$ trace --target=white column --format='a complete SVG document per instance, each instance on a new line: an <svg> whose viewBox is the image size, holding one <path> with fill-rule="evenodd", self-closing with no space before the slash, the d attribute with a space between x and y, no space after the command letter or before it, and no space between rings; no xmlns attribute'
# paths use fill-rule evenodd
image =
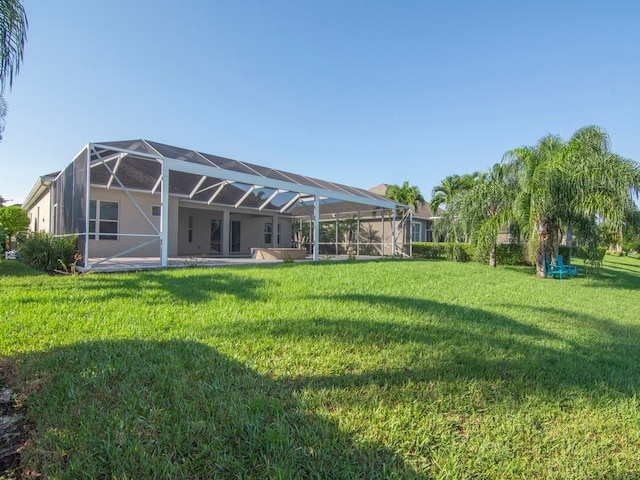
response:
<svg viewBox="0 0 640 480"><path fill-rule="evenodd" d="M391 254L392 258L395 257L396 251L396 244L397 240L396 237L397 233L396 228L396 209L394 206L392 213L392 250Z"/></svg>
<svg viewBox="0 0 640 480"><path fill-rule="evenodd" d="M319 220L320 220L319 216L320 206L319 196L317 194L314 198L314 241L313 260L318 262L319 258L319 245L320 225Z"/></svg>
<svg viewBox="0 0 640 480"><path fill-rule="evenodd" d="M165 268L168 264L168 242L169 234L168 236L169 224L169 169L166 160L162 160L161 200L161 218L160 227L161 261L161 266Z"/></svg>
<svg viewBox="0 0 640 480"><path fill-rule="evenodd" d="M84 235L85 239L84 243L85 247L83 252L84 256L84 261L83 265L85 270L89 268L89 247L90 203L91 199L90 190L90 162L92 145L88 143L86 150L86 193L85 198L86 202L85 209L86 207L85 216L85 231ZM96 219L96 227L97 223L98 219Z"/></svg>

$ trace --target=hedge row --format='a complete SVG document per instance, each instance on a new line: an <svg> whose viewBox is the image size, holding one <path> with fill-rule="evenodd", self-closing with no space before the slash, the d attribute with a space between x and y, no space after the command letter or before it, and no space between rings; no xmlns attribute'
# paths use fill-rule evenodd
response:
<svg viewBox="0 0 640 480"><path fill-rule="evenodd" d="M475 259L484 262L488 262L488 255L484 252L476 252L472 245L463 243L437 242L416 242L412 244L414 258L425 259L444 259L458 261L468 261ZM501 265L528 265L527 244L501 244L497 246L497 263ZM587 247L576 247L560 246L559 251L566 263L570 263L571 256L584 259L590 259L589 251ZM593 256L597 262L601 262L604 256L606 250L603 248L597 248Z"/></svg>

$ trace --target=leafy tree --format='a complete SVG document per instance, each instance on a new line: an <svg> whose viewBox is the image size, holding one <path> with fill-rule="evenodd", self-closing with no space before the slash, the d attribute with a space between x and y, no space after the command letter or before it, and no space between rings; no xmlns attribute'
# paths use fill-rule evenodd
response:
<svg viewBox="0 0 640 480"><path fill-rule="evenodd" d="M408 181L405 181L401 186L395 185L389 185L386 190L385 195L386 197L395 201L414 208L414 210L425 204L426 202L420 191L419 187L415 186L410 186Z"/></svg>
<svg viewBox="0 0 640 480"><path fill-rule="evenodd" d="M4 207L0 208L0 223L5 229L7 236L7 244L10 249L12 236L19 232L27 229L29 225L29 218L26 212L18 206L14 205L15 206Z"/></svg>
<svg viewBox="0 0 640 480"><path fill-rule="evenodd" d="M472 188L466 190L460 200L458 212L460 218L466 219L470 233L470 239L478 256L489 251L489 265L495 268L497 264L497 241L500 229L507 226L512 216L513 205L515 197L515 188L517 180L514 169L510 165L497 163L487 173L478 176Z"/></svg>
<svg viewBox="0 0 640 480"><path fill-rule="evenodd" d="M0 91L3 91L7 84L11 87L13 82L14 77L18 74L20 64L23 57L24 45L26 41L28 22L25 11L19 0L0 0Z"/></svg>
<svg viewBox="0 0 640 480"><path fill-rule="evenodd" d="M438 185L432 191L432 198L430 205L433 212L437 212L440 207L446 207L445 212L434 222L434 230L437 237L446 236L449 241L458 242L468 242L470 238L470 229L469 218L461 213L460 210L467 193L472 189L477 182L483 181L483 176L479 171L469 174L448 176Z"/></svg>
<svg viewBox="0 0 640 480"><path fill-rule="evenodd" d="M7 110L7 105L3 95L7 85L12 86L14 77L18 74L20 64L23 57L24 45L26 41L28 22L25 11L19 0L0 0L0 142L2 139L2 135L4 128L4 120Z"/></svg>
<svg viewBox="0 0 640 480"><path fill-rule="evenodd" d="M515 217L529 241L530 252L534 253L538 276L544 277L544 256L548 253L557 254L559 244L564 233L574 226L580 226L581 231L594 233L598 230L587 226L606 220L613 228L621 229L633 206L633 194L637 197L640 184L640 165L611 152L609 135L598 126L588 126L580 129L566 142L556 135L546 135L534 146L519 148L506 152L504 160L518 171L519 187L515 207ZM593 237L587 241L594 243Z"/></svg>
<svg viewBox="0 0 640 480"><path fill-rule="evenodd" d="M5 206L5 204L7 201L1 194L0 196L0 208Z"/></svg>
<svg viewBox="0 0 640 480"><path fill-rule="evenodd" d="M440 182L440 184L433 188L431 193L432 197L431 201L429 202L433 213L437 212L439 208L446 208L454 204L457 196L461 193L470 189L480 174L478 172L474 172L473 174L455 175L448 176Z"/></svg>

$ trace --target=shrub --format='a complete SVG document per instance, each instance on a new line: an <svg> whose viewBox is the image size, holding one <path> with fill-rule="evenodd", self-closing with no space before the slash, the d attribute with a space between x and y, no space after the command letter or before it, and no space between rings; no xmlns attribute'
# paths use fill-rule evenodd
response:
<svg viewBox="0 0 640 480"><path fill-rule="evenodd" d="M0 251L4 251L4 248L6 244L7 235L6 230L1 224L0 226Z"/></svg>
<svg viewBox="0 0 640 480"><path fill-rule="evenodd" d="M528 265L528 257L525 244L509 243L511 244L499 244L497 247L497 263L501 265Z"/></svg>
<svg viewBox="0 0 640 480"><path fill-rule="evenodd" d="M457 243L449 242L445 244L445 257L449 260L459 262L466 262L471 260L474 256L474 249L473 245L465 243Z"/></svg>
<svg viewBox="0 0 640 480"><path fill-rule="evenodd" d="M414 242L412 245L413 257L423 259L445 259L453 261L462 262L470 261L474 256L474 248L471 244L450 242Z"/></svg>
<svg viewBox="0 0 640 480"><path fill-rule="evenodd" d="M444 258L444 248L443 243L428 242L413 242L412 247L413 257L423 259L431 259Z"/></svg>
<svg viewBox="0 0 640 480"><path fill-rule="evenodd" d="M75 235L62 237L54 237L47 233L33 232L27 235L18 246L21 261L33 268L47 272L52 272L60 269L64 271L68 271L74 263L77 251L76 246L77 237Z"/></svg>

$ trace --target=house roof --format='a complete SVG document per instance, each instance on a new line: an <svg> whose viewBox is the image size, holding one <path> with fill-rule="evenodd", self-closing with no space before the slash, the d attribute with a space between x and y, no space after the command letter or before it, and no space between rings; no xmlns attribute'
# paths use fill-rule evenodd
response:
<svg viewBox="0 0 640 480"><path fill-rule="evenodd" d="M419 205L417 209L414 208L413 217L416 218L416 217L428 219L433 217L437 217L441 216L445 211L438 207L437 212L432 212L429 201L424 203L425 204ZM371 188L369 191L376 194L384 196L389 185L384 183L383 183Z"/></svg>
<svg viewBox="0 0 640 480"><path fill-rule="evenodd" d="M169 173L169 194L194 202L230 206L287 213L295 206L309 204L317 196L324 205L338 201L352 202L379 208L395 208L396 203L376 193L363 189L210 154L142 139L132 140L88 143L72 162L82 168L88 159L90 167L90 182L92 186L158 193L163 177L163 170ZM35 202L30 193L28 201Z"/></svg>

